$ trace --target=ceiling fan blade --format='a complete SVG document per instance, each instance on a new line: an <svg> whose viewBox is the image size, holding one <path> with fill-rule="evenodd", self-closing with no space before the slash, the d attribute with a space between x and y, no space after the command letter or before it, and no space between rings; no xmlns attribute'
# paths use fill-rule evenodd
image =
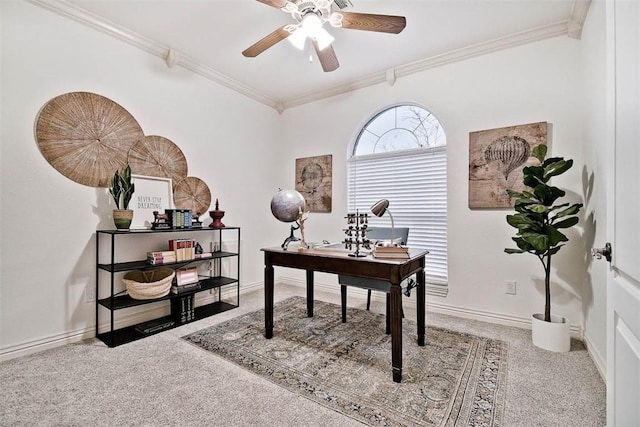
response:
<svg viewBox="0 0 640 427"><path fill-rule="evenodd" d="M288 37L291 34L284 28L287 26L284 26L271 33L248 48L241 53L246 57L255 57L269 48Z"/></svg>
<svg viewBox="0 0 640 427"><path fill-rule="evenodd" d="M290 1L286 0L256 0L258 1L269 6L271 6L277 8L282 8Z"/></svg>
<svg viewBox="0 0 640 427"><path fill-rule="evenodd" d="M402 16L382 15L351 12L337 12L343 16L342 23L342 28L389 33L398 34L406 27L406 18Z"/></svg>
<svg viewBox="0 0 640 427"><path fill-rule="evenodd" d="M325 72L330 72L335 70L339 67L339 63L337 57L333 48L331 45L322 50L319 49L318 44L314 39L313 41L313 45L317 55L322 67Z"/></svg>

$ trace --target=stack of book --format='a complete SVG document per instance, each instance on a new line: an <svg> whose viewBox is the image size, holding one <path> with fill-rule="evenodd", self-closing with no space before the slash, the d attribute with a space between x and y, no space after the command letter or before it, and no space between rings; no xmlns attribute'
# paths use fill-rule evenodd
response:
<svg viewBox="0 0 640 427"><path fill-rule="evenodd" d="M147 253L147 263L153 265L159 265L167 263L175 263L177 260L175 251L152 251Z"/></svg>
<svg viewBox="0 0 640 427"><path fill-rule="evenodd" d="M180 294L200 289L201 285L200 284L199 277L197 272L197 268L193 268L181 269L176 270L175 275L174 281L171 288L171 292L175 294Z"/></svg>
<svg viewBox="0 0 640 427"><path fill-rule="evenodd" d="M373 250L373 255L375 258L398 259L409 259L409 248L405 246L399 246L401 245L393 246L380 246L376 245Z"/></svg>
<svg viewBox="0 0 640 427"><path fill-rule="evenodd" d="M171 316L174 321L179 324L183 324L195 320L195 294L191 294L182 297L171 299Z"/></svg>
<svg viewBox="0 0 640 427"><path fill-rule="evenodd" d="M185 209L165 209L165 213L167 214L169 223L173 229L179 229L192 228L192 214L191 210Z"/></svg>
<svg viewBox="0 0 640 427"><path fill-rule="evenodd" d="M195 259L195 251L196 241L192 239L170 239L169 242L169 248L171 251L175 251L176 261L186 261Z"/></svg>

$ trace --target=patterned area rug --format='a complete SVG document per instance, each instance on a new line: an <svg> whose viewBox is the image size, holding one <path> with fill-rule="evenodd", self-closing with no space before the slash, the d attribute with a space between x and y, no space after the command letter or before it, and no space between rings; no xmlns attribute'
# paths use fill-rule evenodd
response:
<svg viewBox="0 0 640 427"><path fill-rule="evenodd" d="M392 382L391 363L391 336L385 334L385 316L364 310L348 309L346 324L341 323L340 306L315 300L313 318L306 317L306 298L293 297L274 305L274 337L268 341L264 336L264 310L259 310L185 336L185 340L226 359L291 391L369 425L384 426L498 426L502 424L506 384L508 343L500 341L434 327L427 325L426 346L417 346L416 323L403 318L403 375L401 384Z"/></svg>

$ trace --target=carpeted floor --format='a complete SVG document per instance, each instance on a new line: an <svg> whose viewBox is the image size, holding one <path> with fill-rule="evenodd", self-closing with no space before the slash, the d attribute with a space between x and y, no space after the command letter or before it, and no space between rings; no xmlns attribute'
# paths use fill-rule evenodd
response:
<svg viewBox="0 0 640 427"><path fill-rule="evenodd" d="M181 337L264 308L264 295L262 288L241 295L240 307L223 313L114 348L108 348L96 339L64 346L0 363L0 426L190 426L341 427L363 426L361 422L314 402L188 342ZM605 385L582 342L573 339L570 353L553 353L533 347L529 330L436 314L427 309L427 328L442 328L506 342L509 346L505 407L502 425L518 427L563 426L604 426L606 421L606 394ZM276 288L275 302L306 294L304 287L279 284ZM334 293L316 288L315 300L340 304L340 294L337 285ZM364 309L366 301L366 293L349 292L349 306ZM374 298L371 309L375 313L385 313L384 298ZM404 307L406 319L415 319L415 305L408 301ZM403 348L410 347L406 339Z"/></svg>
<svg viewBox="0 0 640 427"><path fill-rule="evenodd" d="M427 328L426 346L419 347L416 341L417 331L415 322L403 319L403 382L393 383L391 372L391 336L384 334L386 316L359 309L348 309L348 324L341 323L340 306L319 301L315 305L313 319L306 316L306 298L293 297L277 304L274 310L274 337L268 341L264 336L264 310L258 310L191 334L183 338L291 391L369 425L381 426L440 425L461 426L474 425L493 426L502 424L506 383L508 345L501 341L434 327Z"/></svg>

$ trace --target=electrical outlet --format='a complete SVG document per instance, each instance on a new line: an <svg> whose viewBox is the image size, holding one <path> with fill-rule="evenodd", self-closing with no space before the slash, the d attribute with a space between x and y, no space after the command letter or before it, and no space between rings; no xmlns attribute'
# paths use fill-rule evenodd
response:
<svg viewBox="0 0 640 427"><path fill-rule="evenodd" d="M514 280L507 280L505 283L505 293L511 295L515 295L516 293L516 281Z"/></svg>
<svg viewBox="0 0 640 427"><path fill-rule="evenodd" d="M88 284L85 288L85 292L84 297L85 303L88 303L95 302L96 298L95 290L95 286Z"/></svg>

